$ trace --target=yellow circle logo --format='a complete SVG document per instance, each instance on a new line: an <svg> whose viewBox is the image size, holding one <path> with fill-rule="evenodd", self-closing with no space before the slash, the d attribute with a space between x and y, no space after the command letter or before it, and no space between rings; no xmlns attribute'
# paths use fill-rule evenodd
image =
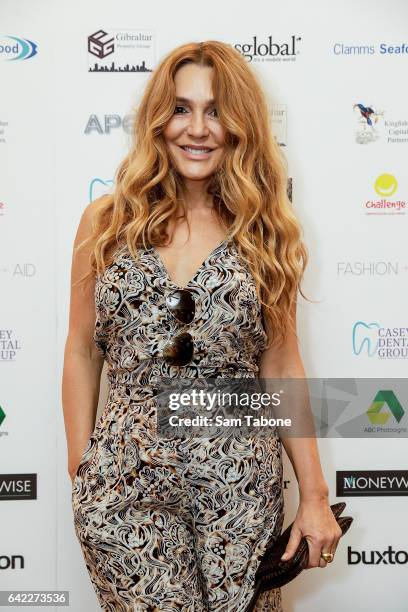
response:
<svg viewBox="0 0 408 612"><path fill-rule="evenodd" d="M396 178L390 174L381 174L376 180L374 186L376 193L381 196L385 197L389 197L393 195L397 189L398 185Z"/></svg>

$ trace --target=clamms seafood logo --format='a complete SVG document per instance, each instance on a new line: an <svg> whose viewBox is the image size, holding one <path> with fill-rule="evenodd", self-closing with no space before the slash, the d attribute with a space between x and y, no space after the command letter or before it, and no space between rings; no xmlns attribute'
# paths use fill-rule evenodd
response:
<svg viewBox="0 0 408 612"><path fill-rule="evenodd" d="M293 35L283 40L278 39L270 34L265 41L259 41L256 35L252 37L252 42L240 43L234 43L234 48L241 53L248 62L295 61L300 51L299 47L301 43L302 37Z"/></svg>
<svg viewBox="0 0 408 612"><path fill-rule="evenodd" d="M37 53L37 44L30 40L13 36L0 36L0 58L7 61L26 60L34 57Z"/></svg>
<svg viewBox="0 0 408 612"><path fill-rule="evenodd" d="M88 72L105 72L140 73L151 72L155 63L154 31L150 30L109 30L99 29L88 36L87 45L89 66Z"/></svg>
<svg viewBox="0 0 408 612"><path fill-rule="evenodd" d="M353 111L355 114L357 124L355 134L355 141L359 144L369 144L378 140L385 130L386 138L386 144L408 144L408 120L398 118L384 119L385 110L379 109L372 105L367 105L361 102L353 105Z"/></svg>
<svg viewBox="0 0 408 612"><path fill-rule="evenodd" d="M360 320L353 325L352 332L352 349L354 354L358 356L362 354L372 357L375 356L382 359L400 359L408 357L408 327L382 327L379 323L375 322L366 323Z"/></svg>
<svg viewBox="0 0 408 612"><path fill-rule="evenodd" d="M390 199L398 191L398 182L395 176L389 173L385 173L378 176L375 180L373 186L375 192L381 199L367 199L364 203L365 214L370 215L382 216L387 215L406 215L407 202L403 199L397 197Z"/></svg>

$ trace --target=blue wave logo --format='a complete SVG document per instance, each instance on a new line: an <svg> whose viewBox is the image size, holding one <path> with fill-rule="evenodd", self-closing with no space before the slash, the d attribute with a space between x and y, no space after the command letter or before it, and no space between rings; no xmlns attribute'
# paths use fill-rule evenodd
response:
<svg viewBox="0 0 408 612"><path fill-rule="evenodd" d="M37 54L37 44L30 40L12 36L4 36L1 38L10 40L13 42L6 44L0 41L0 56L7 61L24 60L29 59Z"/></svg>
<svg viewBox="0 0 408 612"><path fill-rule="evenodd" d="M359 355L363 351L364 347L370 357L376 353L378 346L378 330L381 326L376 322L368 324L362 321L358 321L353 325L352 337L353 351L355 355Z"/></svg>

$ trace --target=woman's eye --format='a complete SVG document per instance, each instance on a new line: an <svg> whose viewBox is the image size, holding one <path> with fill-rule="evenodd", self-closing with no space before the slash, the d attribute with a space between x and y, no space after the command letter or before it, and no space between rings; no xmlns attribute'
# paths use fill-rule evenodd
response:
<svg viewBox="0 0 408 612"><path fill-rule="evenodd" d="M178 109L182 109L185 110L185 108L181 106L176 106L175 109L174 113L176 114L180 114L178 113L177 112Z"/></svg>
<svg viewBox="0 0 408 612"><path fill-rule="evenodd" d="M215 108L210 112L215 112L216 114L216 116L218 116L218 112L216 108Z"/></svg>

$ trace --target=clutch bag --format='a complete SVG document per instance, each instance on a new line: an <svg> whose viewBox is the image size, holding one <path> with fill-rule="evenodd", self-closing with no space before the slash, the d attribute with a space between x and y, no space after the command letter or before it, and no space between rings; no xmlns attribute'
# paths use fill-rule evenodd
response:
<svg viewBox="0 0 408 612"><path fill-rule="evenodd" d="M254 609L259 596L262 592L283 586L298 576L307 565L308 561L308 544L306 538L302 537L299 545L293 556L287 561L281 560L281 557L285 551L289 540L290 532L293 524L292 522L281 534L270 547L267 547L259 565L255 577L255 587L254 594L249 605L245 612L252 612ZM333 513L342 531L342 536L346 533L354 519L349 516L339 517L346 505L345 502L339 502L330 506Z"/></svg>

